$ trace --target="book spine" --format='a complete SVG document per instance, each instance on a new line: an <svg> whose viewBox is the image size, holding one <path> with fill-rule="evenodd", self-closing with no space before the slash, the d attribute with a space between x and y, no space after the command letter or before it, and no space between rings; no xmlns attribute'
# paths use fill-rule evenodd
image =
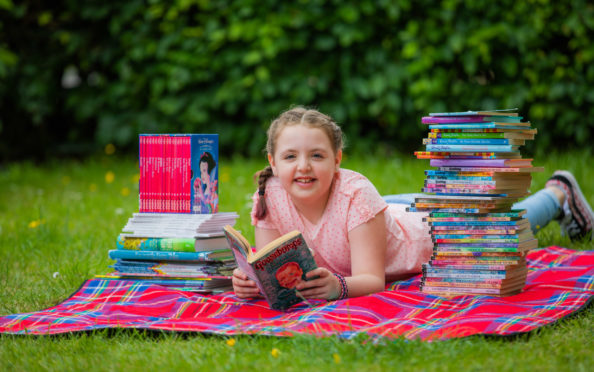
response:
<svg viewBox="0 0 594 372"><path fill-rule="evenodd" d="M440 144L426 144L426 151L448 151L467 152L471 151L478 152L513 152L518 150L518 146L506 145L458 145L450 144L452 145Z"/></svg>
<svg viewBox="0 0 594 372"><path fill-rule="evenodd" d="M190 261L210 261L211 259L212 252L186 252L164 251L115 250L110 250L108 254L110 259L128 259L145 260Z"/></svg>
<svg viewBox="0 0 594 372"><path fill-rule="evenodd" d="M188 252L195 252L196 239L192 238L130 238L118 236L116 243L118 249L151 251L165 251Z"/></svg>
<svg viewBox="0 0 594 372"><path fill-rule="evenodd" d="M423 144L448 145L511 145L516 144L514 140L506 139L499 139L491 138L493 139L484 138L480 139L462 138L427 138L423 140Z"/></svg>
<svg viewBox="0 0 594 372"><path fill-rule="evenodd" d="M488 129L492 128L503 129L530 129L529 125L522 125L525 123L511 123L489 122L482 123L463 123L441 124L430 124L428 129Z"/></svg>

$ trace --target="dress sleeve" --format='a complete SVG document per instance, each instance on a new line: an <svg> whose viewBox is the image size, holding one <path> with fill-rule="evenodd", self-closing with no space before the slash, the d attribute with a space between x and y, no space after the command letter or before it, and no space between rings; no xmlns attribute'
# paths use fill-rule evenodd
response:
<svg viewBox="0 0 594 372"><path fill-rule="evenodd" d="M380 195L373 184L368 179L358 179L354 184L350 193L351 200L347 218L347 230L349 231L362 224L367 222L386 209L388 205Z"/></svg>

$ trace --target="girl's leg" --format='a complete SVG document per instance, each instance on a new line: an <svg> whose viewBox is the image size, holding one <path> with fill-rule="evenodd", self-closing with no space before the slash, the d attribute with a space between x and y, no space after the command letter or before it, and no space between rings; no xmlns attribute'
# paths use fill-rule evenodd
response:
<svg viewBox="0 0 594 372"><path fill-rule="evenodd" d="M513 209L526 209L526 216L529 220L534 233L547 225L552 220L560 215L560 204L558 198L552 190L548 189L543 189L538 192L513 205ZM414 202L415 197L427 196L427 194L417 193L410 193L406 194L397 194L382 196L387 203L394 204L404 204L409 205Z"/></svg>
<svg viewBox="0 0 594 372"><path fill-rule="evenodd" d="M558 217L561 212L561 206L556 194L550 188L545 188L521 201L514 204L512 208L515 209L525 209L526 213L525 217L530 221L532 231L535 234L541 229L545 227L550 221Z"/></svg>
<svg viewBox="0 0 594 372"><path fill-rule="evenodd" d="M383 198L387 203L392 204L404 204L409 205L414 202L415 197L427 196L426 195L428 194L416 193L409 193L405 194L395 194L383 196Z"/></svg>

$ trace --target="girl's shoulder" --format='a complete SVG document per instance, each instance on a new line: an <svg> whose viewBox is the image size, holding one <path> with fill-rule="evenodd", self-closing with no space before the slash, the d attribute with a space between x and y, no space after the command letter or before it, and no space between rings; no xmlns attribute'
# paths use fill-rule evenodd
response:
<svg viewBox="0 0 594 372"><path fill-rule="evenodd" d="M365 176L358 172L346 169L341 168L338 175L337 180L337 192L351 196L362 190L375 190L375 186Z"/></svg>

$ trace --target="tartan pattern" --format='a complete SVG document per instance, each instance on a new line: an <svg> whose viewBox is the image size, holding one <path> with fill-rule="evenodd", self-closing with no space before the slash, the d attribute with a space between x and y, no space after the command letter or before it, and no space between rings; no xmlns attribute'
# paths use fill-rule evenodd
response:
<svg viewBox="0 0 594 372"><path fill-rule="evenodd" d="M561 319L587 306L594 296L594 251L573 251L558 246L532 251L528 255L529 275L523 293L503 298L484 296L461 296L449 299L419 292L420 276L388 285L386 291L372 295L330 302L313 300L314 308L309 308L303 303L295 305L286 312L271 310L264 300L247 301L238 299L230 292L218 295L204 295L172 290L156 285L149 285L134 281L93 279L87 281L70 297L56 306L41 311L0 317L0 333L44 335L108 328L134 328L156 330L201 332L222 335L255 334L278 336L290 336L301 333L322 336L336 335L349 340L362 332L375 339L399 337L428 340L462 337L479 334L504 335L527 332Z"/></svg>

